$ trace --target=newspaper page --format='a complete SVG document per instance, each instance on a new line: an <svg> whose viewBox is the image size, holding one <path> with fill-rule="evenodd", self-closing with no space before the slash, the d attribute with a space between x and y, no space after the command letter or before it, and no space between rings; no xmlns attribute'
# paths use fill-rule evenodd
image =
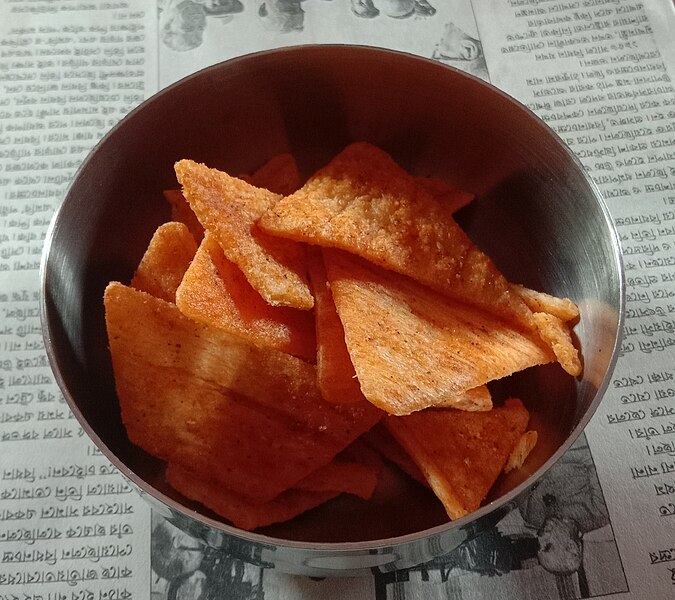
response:
<svg viewBox="0 0 675 600"><path fill-rule="evenodd" d="M155 3L119 0L1 0L0 5L0 598L189 598L280 599L313 598L605 598L664 599L675 595L675 369L673 360L675 297L675 14L669 0L347 0L159 0ZM628 287L625 344L607 396L585 433L563 459L495 527L449 555L409 570L338 580L290 576L233 558L178 530L149 508L87 439L69 411L46 363L38 315L38 267L46 228L77 166L100 137L132 108L159 89L209 64L258 50L308 43L354 43L398 49L436 60L478 76L513 95L545 120L575 151L605 196L623 244ZM543 544L539 534L554 516L574 524L571 532L556 531L559 544ZM582 558L571 572L563 563L569 552Z"/></svg>
<svg viewBox="0 0 675 600"><path fill-rule="evenodd" d="M77 167L92 147L120 118L157 89L157 13L143 2L82 2L70 0L55 2L4 0L0 4L0 599L75 598L117 599L146 596L150 585L149 539L151 511L118 472L92 445L69 411L49 369L42 340L38 309L40 255L47 227Z"/></svg>

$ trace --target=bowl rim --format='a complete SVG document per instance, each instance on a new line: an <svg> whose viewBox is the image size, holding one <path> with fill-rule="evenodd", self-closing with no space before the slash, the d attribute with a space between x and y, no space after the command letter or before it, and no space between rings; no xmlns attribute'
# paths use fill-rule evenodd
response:
<svg viewBox="0 0 675 600"><path fill-rule="evenodd" d="M46 233L39 272L40 290L40 315L42 334L49 363L55 379L70 409L89 438L108 460L143 494L149 495L157 502L175 512L202 525L232 537L266 546L294 550L325 552L335 555L404 546L466 526L509 504L541 478L575 442L595 413L607 389L620 354L624 327L626 295L625 273L619 236L607 205L599 189L576 155L556 132L529 108L506 92L471 74L435 60L404 51L359 44L299 44L247 53L212 64L180 79L154 93L118 121L91 149L73 175L60 205L55 211ZM132 471L102 440L83 416L69 390L60 370L52 341L52 329L50 325L47 286L49 256L60 220L74 184L93 159L99 147L137 113L143 110L157 98L172 93L189 81L243 62L255 61L259 57L275 54L304 53L318 48L328 51L345 52L357 51L366 54L389 54L408 61L424 63L442 71L448 70L462 77L468 78L484 87L487 93L496 94L522 111L553 138L582 175L603 215L607 231L612 241L612 257L616 271L618 286L618 310L617 331L605 373L595 392L595 396L582 417L555 452L535 471L511 490L463 517L426 529L395 537L351 542L306 542L279 538L238 528L189 508L160 491Z"/></svg>

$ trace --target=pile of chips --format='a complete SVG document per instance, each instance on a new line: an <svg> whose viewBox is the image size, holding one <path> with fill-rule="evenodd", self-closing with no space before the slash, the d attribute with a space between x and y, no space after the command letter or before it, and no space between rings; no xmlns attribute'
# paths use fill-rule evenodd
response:
<svg viewBox="0 0 675 600"><path fill-rule="evenodd" d="M373 449L434 492L452 520L476 511L501 473L521 466L538 439L535 431L528 431L529 412L515 397L495 407L487 383L538 365L556 362L573 377L581 373L581 362L570 333L580 314L575 303L508 282L451 217L473 198L442 181L411 176L379 148L355 142L302 184L293 156L280 154L251 175L237 177L185 159L174 165L181 190L165 191L174 219L157 228L129 286L111 281L105 292L106 324L122 418L131 442L167 462L166 481L185 496L203 504L239 528L250 530L290 519L345 492L368 500L378 486L378 463L372 459Z"/></svg>

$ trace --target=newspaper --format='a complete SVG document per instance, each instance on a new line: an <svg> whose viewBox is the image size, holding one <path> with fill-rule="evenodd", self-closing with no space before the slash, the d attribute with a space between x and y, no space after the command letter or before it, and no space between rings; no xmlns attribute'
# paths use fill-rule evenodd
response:
<svg viewBox="0 0 675 600"><path fill-rule="evenodd" d="M158 5L137 0L1 0L0 5L0 600L58 599L197 598L271 599L326 598L603 598L662 599L675 597L675 124L675 13L669 0L263 0L159 0ZM580 158L605 196L623 244L628 289L624 344L610 388L584 436L496 527L447 556L408 570L337 580L291 576L231 558L184 534L155 514L89 441L69 411L48 366L40 330L38 268L47 226L81 160L111 126L152 93L202 67L252 51L308 43L356 43L397 49L441 61L485 79L526 104L560 134ZM551 514L575 524L567 543L584 557L572 572L556 567L554 552L546 558L536 534Z"/></svg>

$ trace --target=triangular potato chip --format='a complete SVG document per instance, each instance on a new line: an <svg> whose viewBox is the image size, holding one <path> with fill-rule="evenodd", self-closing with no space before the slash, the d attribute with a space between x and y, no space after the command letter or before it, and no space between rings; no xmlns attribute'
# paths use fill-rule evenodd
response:
<svg viewBox="0 0 675 600"><path fill-rule="evenodd" d="M538 438L538 434L536 430L531 430L524 433L519 439L511 453L504 468L505 473L521 468L529 455L536 445Z"/></svg>
<svg viewBox="0 0 675 600"><path fill-rule="evenodd" d="M314 329L314 318L311 312L268 304L248 282L237 265L228 260L216 240L208 231L176 293L176 304L183 313L192 319L240 336L255 345L271 347L303 358L313 363L316 359L316 343Z"/></svg>
<svg viewBox="0 0 675 600"><path fill-rule="evenodd" d="M582 370L581 360L579 354L572 341L570 330L565 322L552 314L545 312L536 312L533 316L541 337L549 346L553 351L558 361L567 373L573 376L577 376L581 374Z"/></svg>
<svg viewBox="0 0 675 600"><path fill-rule="evenodd" d="M450 409L428 409L403 417L385 417L384 424L418 465L433 490L443 504L450 518L457 519L477 509L504 468L510 455L528 425L529 413L519 400L510 399L502 406L486 412L469 412Z"/></svg>
<svg viewBox="0 0 675 600"><path fill-rule="evenodd" d="M301 181L296 161L294 157L288 153L283 153L273 157L251 175L241 175L240 178L257 187L266 189L282 196L289 195L297 190L301 186Z"/></svg>
<svg viewBox="0 0 675 600"><path fill-rule="evenodd" d="M377 471L371 467L361 464L334 460L301 480L292 489L285 491L268 502L260 503L253 502L225 488L215 480L193 471L189 467L170 462L166 471L167 482L178 491L187 497L202 503L241 528L250 530L274 523L288 520L342 493L353 494L366 500L370 498L377 484Z"/></svg>
<svg viewBox="0 0 675 600"><path fill-rule="evenodd" d="M238 494L262 502L270 500L331 460L381 418L381 413L368 402L337 406L324 401L317 388L315 367L302 360L276 350L251 346L238 337L190 320L173 305L113 281L105 290L106 322L117 390L124 423L131 441L155 456L190 467L193 471L214 479Z"/></svg>
<svg viewBox="0 0 675 600"><path fill-rule="evenodd" d="M385 458L397 466L405 473L418 482L427 487L430 487L422 472L410 456L391 434L381 421L367 432L363 434L361 438Z"/></svg>
<svg viewBox="0 0 675 600"><path fill-rule="evenodd" d="M257 228L256 221L282 197L263 188L258 188L228 174L188 160L180 160L175 166L177 177L183 188L183 193L197 217L204 227L213 233L228 259L238 265L250 283L269 304L289 306L305 310L311 309L314 301L308 286L305 261L305 248L300 244L268 235Z"/></svg>
<svg viewBox="0 0 675 600"><path fill-rule="evenodd" d="M518 294L513 293L509 284L488 257L476 247L452 217L452 210L435 200L433 196L380 149L365 143L356 143L349 146L326 166L315 173L301 189L273 204L257 223L264 231L293 240L342 249L359 255L381 266L409 276L450 297L475 304L501 316L533 328L530 311Z"/></svg>
<svg viewBox="0 0 675 600"><path fill-rule="evenodd" d="M358 379L347 348L343 326L334 304L321 253L310 249L308 256L310 279L315 300L315 307L317 342L317 376L318 384L324 398L333 403L342 403L358 401L364 398L360 388L360 383ZM491 394L485 385L464 392L458 397L440 398L435 406L449 406L464 410L490 410L492 406Z"/></svg>
<svg viewBox="0 0 675 600"><path fill-rule="evenodd" d="M316 332L316 346L317 382L323 396L327 401L337 404L360 401L364 399L345 341L344 329L337 313L327 279L321 251L315 248L309 248L308 261L311 286L315 301L314 309Z"/></svg>
<svg viewBox="0 0 675 600"><path fill-rule="evenodd" d="M340 251L324 249L324 260L336 307L344 328L346 343L364 395L369 401L391 414L402 415L431 406L448 405L461 400L461 395L490 381L536 365L551 362L555 357L536 332L528 331L473 306L451 300L408 278L376 267L357 257Z"/></svg>
<svg viewBox="0 0 675 600"><path fill-rule="evenodd" d="M257 187L266 189L280 195L288 195L299 189L301 182L296 161L291 154L280 154L271 159L251 175L239 175L241 179ZM204 236L204 228L197 218L181 191L177 189L164 190L164 195L171 207L171 219L185 224L189 229L198 244ZM450 189L445 196L450 202L457 201L454 192ZM442 190L440 184L438 190Z"/></svg>
<svg viewBox="0 0 675 600"><path fill-rule="evenodd" d="M372 496L378 481L378 472L368 465L334 460L327 465L310 474L295 484L295 488L315 492L336 491L355 495L367 500Z"/></svg>
<svg viewBox="0 0 675 600"><path fill-rule="evenodd" d="M567 298L559 298L546 293L530 289L523 286L514 284L513 288L521 297L534 313L541 312L547 313L558 318L564 322L574 321L578 319L580 315L578 307L573 301Z"/></svg>
<svg viewBox="0 0 675 600"><path fill-rule="evenodd" d="M579 319L580 313L577 305L570 299L557 297L516 284L511 286L520 296L533 312L533 320L541 338L551 347L558 361L566 372L575 377L582 373L582 364L579 352L575 346L572 339L571 325Z"/></svg>
<svg viewBox="0 0 675 600"><path fill-rule="evenodd" d="M370 468L379 476L384 465L380 454L368 444L364 440L363 434L336 456L336 461L344 461L362 464Z"/></svg>
<svg viewBox="0 0 675 600"><path fill-rule="evenodd" d="M194 238L197 244L201 242L204 234L204 228L197 218L181 191L177 189L165 190L163 194L165 198L170 205L171 209L171 220L185 224Z"/></svg>
<svg viewBox="0 0 675 600"><path fill-rule="evenodd" d="M179 222L170 222L159 226L152 237L148 247L142 258L131 282L131 286L154 296L170 302L175 302L176 291L197 249L196 242L186 226Z"/></svg>
<svg viewBox="0 0 675 600"><path fill-rule="evenodd" d="M485 411L493 409L492 397L487 385L482 385L475 388L467 390L458 396L440 398L434 406L439 407L449 407L467 411Z"/></svg>
<svg viewBox="0 0 675 600"><path fill-rule="evenodd" d="M415 177L416 183L423 188L440 204L453 214L470 203L475 198L474 194L459 190L442 179L426 177Z"/></svg>
<svg viewBox="0 0 675 600"><path fill-rule="evenodd" d="M265 503L255 503L225 488L218 482L174 463L169 463L166 472L167 482L175 489L186 497L201 503L229 521L238 528L250 531L264 526L289 520L339 495L338 491L319 492L295 489L286 490L276 497Z"/></svg>

